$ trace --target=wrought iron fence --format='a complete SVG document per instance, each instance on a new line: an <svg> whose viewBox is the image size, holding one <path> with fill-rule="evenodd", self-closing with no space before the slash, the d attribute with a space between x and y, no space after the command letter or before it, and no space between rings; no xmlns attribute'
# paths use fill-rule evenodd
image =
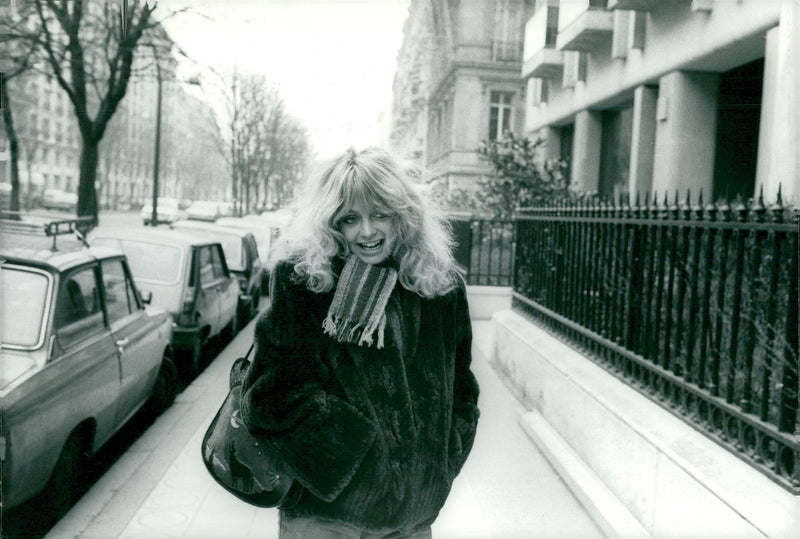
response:
<svg viewBox="0 0 800 539"><path fill-rule="evenodd" d="M514 239L515 224L513 220L501 220L470 219L451 221L455 242L454 257L461 268L468 285L511 286L513 256L515 244Z"/></svg>
<svg viewBox="0 0 800 539"><path fill-rule="evenodd" d="M544 323L549 328L570 339L598 363L745 460L790 491L800 494L800 426L798 422L798 231L800 212L778 203L768 209L760 198L755 204L702 204L702 198L692 206L688 193L685 203L650 200L642 204L579 202L575 204L522 210L517 215L517 246L514 268L513 307Z"/></svg>

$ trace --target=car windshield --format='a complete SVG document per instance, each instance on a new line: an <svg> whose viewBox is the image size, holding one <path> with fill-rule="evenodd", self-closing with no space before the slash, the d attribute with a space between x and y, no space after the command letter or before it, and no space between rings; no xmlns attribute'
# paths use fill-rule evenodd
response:
<svg viewBox="0 0 800 539"><path fill-rule="evenodd" d="M178 281L182 267L181 260L181 250L177 247L133 240L106 238L97 238L92 241L92 245L117 247L126 254L129 267L135 279L157 283L171 284Z"/></svg>
<svg viewBox="0 0 800 539"><path fill-rule="evenodd" d="M5 265L0 273L0 296L2 300L0 323L0 342L4 346L31 348L39 346L45 316L46 302L48 294L48 279L44 274L11 267Z"/></svg>

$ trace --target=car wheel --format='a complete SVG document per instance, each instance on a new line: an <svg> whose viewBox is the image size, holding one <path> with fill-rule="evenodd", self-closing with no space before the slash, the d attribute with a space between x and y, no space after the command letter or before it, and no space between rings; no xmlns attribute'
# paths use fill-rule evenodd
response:
<svg viewBox="0 0 800 539"><path fill-rule="evenodd" d="M73 433L67 440L60 454L45 490L48 501L55 515L61 517L69 510L81 494L81 478L82 472L85 468L86 456L83 452L83 445L79 433Z"/></svg>
<svg viewBox="0 0 800 539"><path fill-rule="evenodd" d="M184 382L189 383L199 374L200 366L200 361L202 350L202 343L198 335L193 343L191 348L180 350L178 366L179 373Z"/></svg>
<svg viewBox="0 0 800 539"><path fill-rule="evenodd" d="M146 415L156 417L165 411L174 402L178 389L179 380L176 366L170 358L164 356L159 372L158 377L153 388L151 395L144 409Z"/></svg>

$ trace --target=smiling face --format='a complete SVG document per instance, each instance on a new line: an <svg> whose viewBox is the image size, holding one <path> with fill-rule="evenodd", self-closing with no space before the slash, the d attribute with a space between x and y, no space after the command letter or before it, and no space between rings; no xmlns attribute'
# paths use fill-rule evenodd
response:
<svg viewBox="0 0 800 539"><path fill-rule="evenodd" d="M373 265L382 263L391 256L396 245L398 236L393 213L389 209L380 207L366 202L360 202L343 209L341 216L338 220L338 229L343 235L350 252L365 262Z"/></svg>

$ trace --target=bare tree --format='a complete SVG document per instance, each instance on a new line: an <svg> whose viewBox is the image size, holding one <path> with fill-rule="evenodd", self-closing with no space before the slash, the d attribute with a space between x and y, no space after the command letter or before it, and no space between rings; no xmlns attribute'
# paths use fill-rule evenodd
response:
<svg viewBox="0 0 800 539"><path fill-rule="evenodd" d="M229 124L230 150L228 161L231 168L232 189L236 213L246 213L270 202L278 204L299 178L297 171L305 169L308 152L308 134L295 117L291 115L281 94L276 86L269 83L263 75L249 74L241 75L235 72L231 83L229 105Z"/></svg>
<svg viewBox="0 0 800 539"><path fill-rule="evenodd" d="M5 131L9 146L11 173L10 177L11 189L9 209L12 213L20 210L19 157L19 140L14 121L12 94L10 82L30 71L37 60L38 46L40 33L33 21L33 11L30 6L23 5L15 10L11 10L8 16L0 19L0 42L5 50L3 62L0 66L0 107Z"/></svg>
<svg viewBox="0 0 800 539"><path fill-rule="evenodd" d="M157 24L151 21L151 14L156 6L150 2L134 2L118 4L113 2L91 3L81 0L66 2L55 0L32 0L38 18L39 36L37 43L41 48L49 70L68 96L73 106L82 142L80 161L77 214L81 216L92 216L96 223L98 207L95 185L99 155L99 146L107 127L127 89L136 50L143 43L143 35L152 34Z"/></svg>

